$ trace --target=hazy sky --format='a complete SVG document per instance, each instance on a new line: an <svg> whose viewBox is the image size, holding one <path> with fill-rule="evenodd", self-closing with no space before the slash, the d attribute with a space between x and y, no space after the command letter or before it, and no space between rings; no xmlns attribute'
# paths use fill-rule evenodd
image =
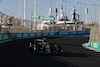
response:
<svg viewBox="0 0 100 67"><path fill-rule="evenodd" d="M85 21L86 19L85 9L87 6L88 10L88 23L90 23L91 19L92 16L92 20L95 21L94 14L95 16L94 11L94 6L90 5L93 4L98 4L99 6L99 0L65 0L68 1L72 2L70 3L67 2L66 5L66 10L68 18L70 19L72 10L74 6L74 4L77 9L77 13L78 11L80 15L80 4L77 4L77 2L81 2L87 4L85 5L82 4L81 9L82 7L82 21ZM20 0L1 0L0 3L0 11L6 14L8 14L8 10L10 12L10 16L18 17L18 13ZM51 0L37 0L37 16L46 16L48 13L49 8L51 4ZM55 12L56 7L58 10L58 16L60 14L60 10L62 5L63 5L64 12L65 10L65 3L61 1L63 0L55 0L57 1L53 0L52 1L52 7L53 13L51 13L55 16L56 15ZM34 9L34 0L26 0L27 4L26 3L27 9L27 13L26 14L28 19L30 20L31 15L31 11L35 10ZM96 6L96 18L97 24L99 21L99 8L100 7ZM25 0L22 0L21 4L22 10L23 8L23 1ZM23 18L23 14L24 12L25 11L21 10L22 11L21 18ZM37 21L39 21L38 19Z"/></svg>

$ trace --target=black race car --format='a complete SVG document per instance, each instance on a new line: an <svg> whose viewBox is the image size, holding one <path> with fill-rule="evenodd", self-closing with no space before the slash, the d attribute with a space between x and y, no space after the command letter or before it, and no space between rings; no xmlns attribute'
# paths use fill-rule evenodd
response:
<svg viewBox="0 0 100 67"><path fill-rule="evenodd" d="M51 54L58 55L62 55L64 51L63 50L60 45L57 45L49 43L48 40L42 39L34 39L34 41L33 45L31 41L30 44L30 50L34 52L34 53L45 54Z"/></svg>

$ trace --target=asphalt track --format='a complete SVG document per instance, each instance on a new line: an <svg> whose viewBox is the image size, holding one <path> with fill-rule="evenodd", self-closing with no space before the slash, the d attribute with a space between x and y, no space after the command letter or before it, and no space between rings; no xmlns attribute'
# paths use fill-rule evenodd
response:
<svg viewBox="0 0 100 67"><path fill-rule="evenodd" d="M45 67L100 67L100 53L96 53L95 51L91 51L82 47L82 44L88 42L89 38L90 37L64 37L60 38L48 38L50 43L58 44L61 45L64 50L64 54L61 56L45 55L37 55L32 53L34 52L30 51L29 46L29 42L33 40L32 38L30 39L23 39L10 41L5 43L1 43L0 46L0 67L42 67L40 66Z"/></svg>

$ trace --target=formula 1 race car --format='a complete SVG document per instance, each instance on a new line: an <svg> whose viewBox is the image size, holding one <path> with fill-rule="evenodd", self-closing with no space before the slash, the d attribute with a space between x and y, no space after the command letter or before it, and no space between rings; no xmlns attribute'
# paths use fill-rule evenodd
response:
<svg viewBox="0 0 100 67"><path fill-rule="evenodd" d="M30 51L31 49L34 53L45 54L51 54L58 55L62 55L64 51L62 49L60 45L57 45L51 44L47 41L49 40L41 39L34 39L34 41L33 45L31 41L30 44Z"/></svg>

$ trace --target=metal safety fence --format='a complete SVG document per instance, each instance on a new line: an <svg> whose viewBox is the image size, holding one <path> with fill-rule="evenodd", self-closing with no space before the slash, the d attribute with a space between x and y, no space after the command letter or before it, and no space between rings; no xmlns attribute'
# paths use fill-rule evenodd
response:
<svg viewBox="0 0 100 67"><path fill-rule="evenodd" d="M26 20L21 19L13 17L12 15L12 17L1 12L0 13L0 33L22 33L37 32L50 32L65 31L70 31L85 30L89 30L90 28L90 24L85 25L87 24L57 24L53 23L47 24L45 22L45 24L37 22L35 23L37 23L36 26L35 26L33 22L26 19Z"/></svg>
<svg viewBox="0 0 100 67"><path fill-rule="evenodd" d="M90 39L89 40L97 42L100 42L100 38L99 35L100 37L99 30L99 25L93 25L95 26L91 26L90 29Z"/></svg>
<svg viewBox="0 0 100 67"><path fill-rule="evenodd" d="M71 24L69 25L65 25L67 26L61 25L52 25L48 26L50 25L46 26L38 26L37 24L36 29L35 33L36 32L51 32L64 31L72 31L85 30L90 30L90 26L88 24L88 28L85 27L85 24L77 25L79 24ZM33 25L32 29L31 31L31 26L25 27L20 25L18 26L19 25L12 26L14 25L10 26L6 26L6 24L3 28L2 24L0 28L0 33L25 33L34 32L34 28L35 29Z"/></svg>

